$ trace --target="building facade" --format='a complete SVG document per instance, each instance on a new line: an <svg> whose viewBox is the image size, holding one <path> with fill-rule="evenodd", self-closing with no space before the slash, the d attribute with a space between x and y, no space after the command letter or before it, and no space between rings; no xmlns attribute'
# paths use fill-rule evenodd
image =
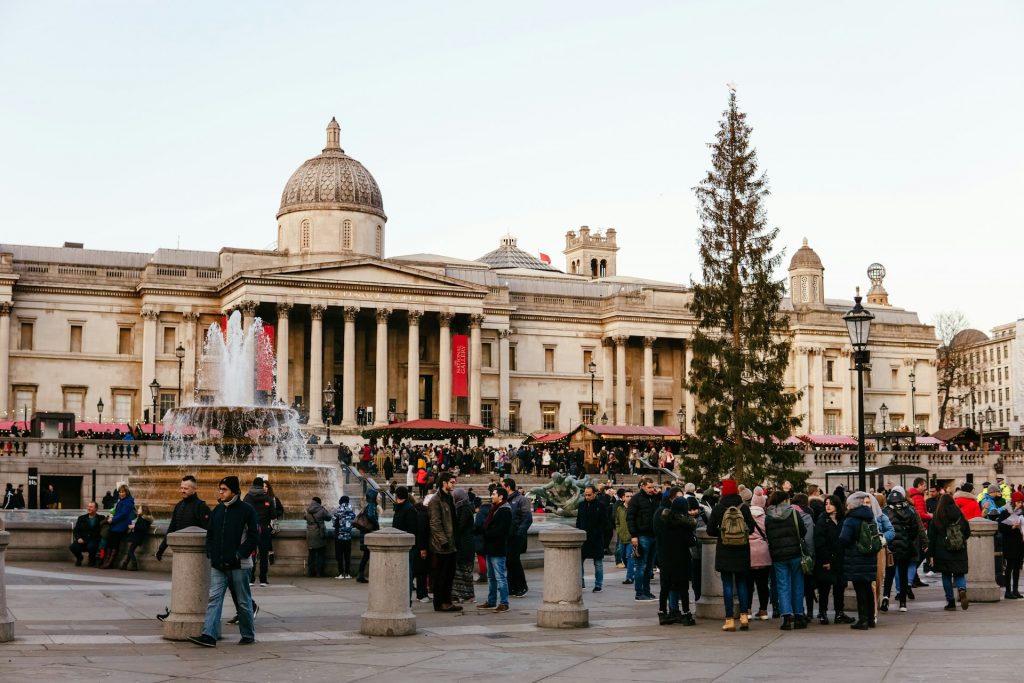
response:
<svg viewBox="0 0 1024 683"><path fill-rule="evenodd" d="M1019 341L1024 335L1024 319L994 327L989 335L974 329L963 330L956 341L964 345L956 352L963 355L963 368L951 390L951 400L947 406L949 426L966 427L997 437L1020 437L1020 418L1024 413L1024 348Z"/></svg>
<svg viewBox="0 0 1024 683"><path fill-rule="evenodd" d="M565 272L519 249L513 236L505 236L495 250L473 261L434 254L385 256L386 218L380 188L365 167L343 151L338 123L332 119L323 152L302 164L286 183L277 217L277 246L272 251L223 247L218 253L162 249L152 253L101 251L70 243L61 248L0 244L0 421L47 410L73 412L81 420L95 420L100 399L106 407L104 421L138 422L151 410L153 379L158 383L157 412L204 398L200 365L206 330L237 309L248 326L256 316L275 327L277 399L302 406L318 422L325 385L335 388L334 421L355 434L358 414L377 424L391 418L437 417L493 426L501 432L567 431L582 422L604 419L613 424L677 426L680 408L685 408L687 432L699 407L685 387L694 327L688 286L617 274L617 232L583 227L565 234ZM800 433L850 434L856 431L856 382L843 314L853 301L826 297L824 265L805 240L790 262L788 274L792 351L786 386L802 394L794 409L804 421ZM890 305L882 283L884 268L873 265L867 306L876 316L871 335L872 365L867 377L865 412L870 432L879 406L886 402L893 427L914 423L925 432L937 428L936 334L911 311ZM468 337L468 392L453 390L452 357L453 334Z"/></svg>

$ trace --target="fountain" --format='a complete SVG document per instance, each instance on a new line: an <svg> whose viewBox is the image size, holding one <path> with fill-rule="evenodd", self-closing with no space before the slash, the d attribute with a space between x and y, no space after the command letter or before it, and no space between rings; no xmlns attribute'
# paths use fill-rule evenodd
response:
<svg viewBox="0 0 1024 683"><path fill-rule="evenodd" d="M197 386L209 401L172 409L164 416L163 463L131 466L129 480L136 500L148 503L156 515L168 515L180 497L178 490L181 477L190 473L199 480L200 494L208 503L215 500L214 485L223 477L233 475L239 477L244 493L254 477L261 476L270 481L285 508L286 517L300 517L312 496L317 495L329 503L338 499L341 490L334 465L319 465L313 457L299 426L296 410L282 404L268 404L268 397L273 397L274 357L271 341L258 317L247 330L242 330L241 315L237 310L228 319L224 329L215 324L210 326L197 377Z"/></svg>

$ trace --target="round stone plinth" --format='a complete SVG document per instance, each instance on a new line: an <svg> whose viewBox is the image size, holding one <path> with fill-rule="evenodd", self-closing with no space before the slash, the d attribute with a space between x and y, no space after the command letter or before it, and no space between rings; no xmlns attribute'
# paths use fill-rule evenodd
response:
<svg viewBox="0 0 1024 683"><path fill-rule="evenodd" d="M368 607L361 617L360 632L364 635L392 637L410 635L416 633L416 618L409 607L410 589L410 550L415 542L415 537L411 534L389 527L367 535L363 541L370 551Z"/></svg>
<svg viewBox="0 0 1024 683"><path fill-rule="evenodd" d="M163 622L163 639L181 641L202 634L209 594L210 576L210 563L206 556L206 530L198 527L189 527L167 535L168 544L172 552L171 603L171 614Z"/></svg>
<svg viewBox="0 0 1024 683"><path fill-rule="evenodd" d="M569 527L541 530L539 539L544 548L543 604L537 610L537 626L545 628L589 628L589 610L584 606L582 594L582 574L581 547L586 538L584 531Z"/></svg>

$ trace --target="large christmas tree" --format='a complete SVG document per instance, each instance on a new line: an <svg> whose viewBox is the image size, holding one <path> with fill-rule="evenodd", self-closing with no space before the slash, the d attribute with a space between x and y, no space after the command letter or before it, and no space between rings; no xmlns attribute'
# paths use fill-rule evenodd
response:
<svg viewBox="0 0 1024 683"><path fill-rule="evenodd" d="M695 421L697 435L689 441L691 457L685 459L684 469L691 480L710 483L727 474L749 484L782 478L803 479L793 468L803 459L798 452L780 449L778 442L786 438L801 420L792 416L792 408L799 395L785 392L784 377L790 347L787 316L779 310L785 291L784 281L773 277L783 255L772 251L778 228L769 226L763 202L769 193L767 177L759 171L745 114L738 109L735 91L730 89L729 102L713 144L712 168L696 189L702 226L698 239L703 279L693 285L692 311L699 323L693 339L693 358L687 383L699 406Z"/></svg>

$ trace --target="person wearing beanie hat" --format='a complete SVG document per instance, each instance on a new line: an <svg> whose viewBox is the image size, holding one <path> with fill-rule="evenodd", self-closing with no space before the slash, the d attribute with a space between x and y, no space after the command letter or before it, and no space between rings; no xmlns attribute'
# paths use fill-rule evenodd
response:
<svg viewBox="0 0 1024 683"><path fill-rule="evenodd" d="M327 538L327 533L324 522L332 520L332 515L324 507L319 497L313 496L304 514L304 519L306 523L306 538L308 554L307 559L307 576L312 577L325 577L325 569Z"/></svg>
<svg viewBox="0 0 1024 683"><path fill-rule="evenodd" d="M751 490L741 485L739 488L739 494L743 503L750 504L753 494Z"/></svg>
<svg viewBox="0 0 1024 683"><path fill-rule="evenodd" d="M1024 494L1019 491L1014 491L1011 495L1011 512L998 524L1002 542L1002 557L1004 564L1004 599L1020 599L1024 597L1019 591L1020 570L1024 564L1024 513Z"/></svg>
<svg viewBox="0 0 1024 683"><path fill-rule="evenodd" d="M340 496L338 507L332 515L335 558L337 563L338 573L335 579L352 579L351 570L352 524L355 518L355 513L352 507L348 496Z"/></svg>
<svg viewBox="0 0 1024 683"><path fill-rule="evenodd" d="M739 629L744 630L749 628L750 597L749 592L749 575L751 564L749 536L756 528L749 508L740 498L737 482L731 478L721 482L722 497L713 509L706 529L707 535L717 538L715 568L721 575L723 586L723 598L726 616L722 631L736 631L734 611L734 593L739 595Z"/></svg>
<svg viewBox="0 0 1024 683"><path fill-rule="evenodd" d="M1002 497L1002 492L999 486L995 484L990 484L987 489L980 503L980 508L983 515L987 518L993 520L997 520L1006 510L1006 500Z"/></svg>
<svg viewBox="0 0 1024 683"><path fill-rule="evenodd" d="M241 635L240 644L250 644L255 642L253 603L249 583L249 570L252 565L251 554L257 549L259 524L256 511L251 505L240 499L240 485L237 477L227 476L218 483L218 504L211 513L206 542L206 553L211 565L209 597L203 629L200 635L187 638L194 644L210 648L216 647L221 634L221 616L225 592L231 587L237 600L239 630Z"/></svg>

